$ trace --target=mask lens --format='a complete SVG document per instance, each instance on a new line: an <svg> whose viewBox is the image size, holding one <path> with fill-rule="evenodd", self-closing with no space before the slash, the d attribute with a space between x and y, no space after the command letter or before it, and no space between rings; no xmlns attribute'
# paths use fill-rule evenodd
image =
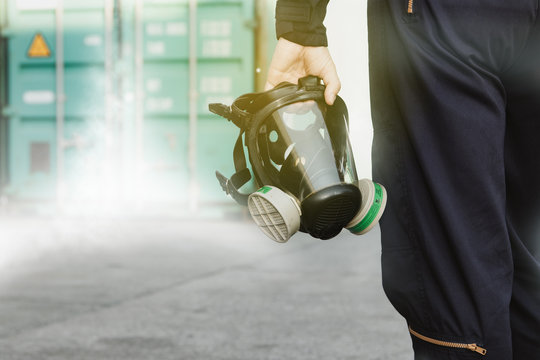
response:
<svg viewBox="0 0 540 360"><path fill-rule="evenodd" d="M322 102L311 100L286 105L275 110L258 129L258 149L259 161L263 167L268 180L263 185L271 185L278 186L293 195L301 201L313 193L331 186L345 183L352 184L356 181L357 177L349 141L346 112L328 106Z"/></svg>
<svg viewBox="0 0 540 360"><path fill-rule="evenodd" d="M341 182L337 169L331 140L324 119L323 114L316 101L306 101L285 106L277 110L278 118L276 124L287 146L284 155L285 162L280 171L280 179L288 178L300 180L300 184L288 184L295 188L300 187L304 196L308 194L331 185L337 184Z"/></svg>

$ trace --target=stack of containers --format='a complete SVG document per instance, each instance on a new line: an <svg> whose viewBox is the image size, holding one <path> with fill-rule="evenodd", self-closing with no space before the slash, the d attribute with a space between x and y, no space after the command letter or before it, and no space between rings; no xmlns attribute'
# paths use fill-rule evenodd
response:
<svg viewBox="0 0 540 360"><path fill-rule="evenodd" d="M240 94L254 91L254 0L7 0L8 25L2 32L8 36L8 108L4 110L9 120L9 186L6 192L12 199L55 200L110 198L147 203L224 203L228 201L215 178L215 169L230 175L234 172L232 150L239 131L234 125L208 112L208 102L229 103Z"/></svg>

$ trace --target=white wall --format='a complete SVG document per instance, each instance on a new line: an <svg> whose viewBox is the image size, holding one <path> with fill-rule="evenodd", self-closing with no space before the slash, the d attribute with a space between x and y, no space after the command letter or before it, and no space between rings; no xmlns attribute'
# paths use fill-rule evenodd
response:
<svg viewBox="0 0 540 360"><path fill-rule="evenodd" d="M367 6L367 0L330 0L325 23L327 30L329 49L336 64L342 85L340 95L345 101L349 110L351 139L359 177L366 177L371 178L371 154L372 130L370 114L368 73L367 32L367 22L366 18Z"/></svg>

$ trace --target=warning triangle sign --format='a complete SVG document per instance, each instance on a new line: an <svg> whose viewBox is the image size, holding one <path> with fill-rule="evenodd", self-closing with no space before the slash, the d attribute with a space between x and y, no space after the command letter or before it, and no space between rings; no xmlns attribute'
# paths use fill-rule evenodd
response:
<svg viewBox="0 0 540 360"><path fill-rule="evenodd" d="M51 56L51 52L45 40L45 39L41 33L37 33L34 37L31 44L27 54L29 58L38 58L49 57Z"/></svg>

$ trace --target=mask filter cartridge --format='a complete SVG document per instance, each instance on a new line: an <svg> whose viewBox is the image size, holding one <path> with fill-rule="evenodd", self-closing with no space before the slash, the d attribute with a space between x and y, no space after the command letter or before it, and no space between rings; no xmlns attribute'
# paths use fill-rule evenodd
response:
<svg viewBox="0 0 540 360"><path fill-rule="evenodd" d="M361 179L356 183L362 195L362 199L360 209L357 214L346 227L352 234L361 235L367 233L378 223L384 211L387 200L387 195L385 187L368 179Z"/></svg>
<svg viewBox="0 0 540 360"><path fill-rule="evenodd" d="M257 191L251 194L248 199L248 209L254 221L265 234L273 240L281 243L287 242L292 235L299 231L302 213L299 205L295 198L278 188L273 186L264 186ZM345 227L353 234L360 235L367 233L378 223L385 209L387 198L386 190L383 186L368 179L362 179L354 183L361 192L361 202L360 209L354 217Z"/></svg>
<svg viewBox="0 0 540 360"><path fill-rule="evenodd" d="M257 191L251 194L248 199L248 209L253 219L262 231L273 240L282 243L288 241L290 237L300 229L301 211L295 199L294 199L286 193L278 188L273 186L264 186Z"/></svg>

